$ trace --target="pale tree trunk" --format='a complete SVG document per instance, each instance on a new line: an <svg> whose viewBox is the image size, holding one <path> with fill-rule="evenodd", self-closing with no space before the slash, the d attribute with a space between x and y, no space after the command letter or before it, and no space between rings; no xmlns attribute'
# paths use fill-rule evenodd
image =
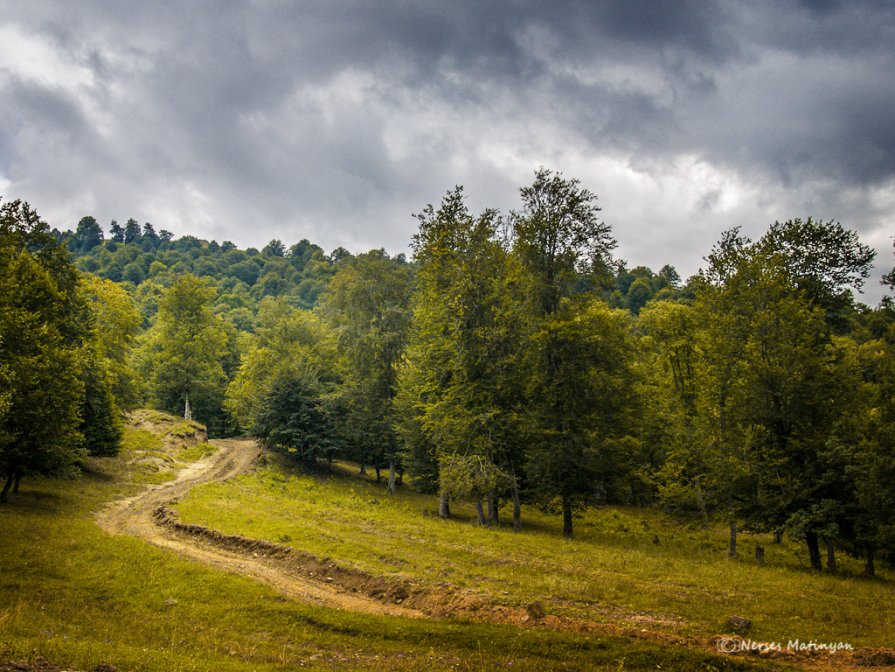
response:
<svg viewBox="0 0 895 672"><path fill-rule="evenodd" d="M735 520L731 520L730 525L729 549L728 554L729 557L736 557L737 551L737 524Z"/></svg>
<svg viewBox="0 0 895 672"><path fill-rule="evenodd" d="M395 479L396 475L394 458L391 458L389 464L388 491L389 495L396 495L396 484Z"/></svg>
<svg viewBox="0 0 895 672"><path fill-rule="evenodd" d="M481 526L485 526L487 523L484 512L484 508L482 498L477 499L475 504L478 523Z"/></svg>
<svg viewBox="0 0 895 672"><path fill-rule="evenodd" d="M192 420L192 413L188 394L185 398L184 411L184 418L187 420Z"/></svg>
<svg viewBox="0 0 895 672"><path fill-rule="evenodd" d="M450 509L448 496L445 494L441 494L439 501L439 516L444 519L450 518Z"/></svg>

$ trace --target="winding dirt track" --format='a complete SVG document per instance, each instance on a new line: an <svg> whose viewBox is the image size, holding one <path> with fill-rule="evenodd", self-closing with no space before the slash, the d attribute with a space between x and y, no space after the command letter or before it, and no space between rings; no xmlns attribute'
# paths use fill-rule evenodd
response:
<svg viewBox="0 0 895 672"><path fill-rule="evenodd" d="M252 470L261 450L253 440L227 439L210 441L219 450L181 470L175 480L165 484L149 486L143 493L110 504L97 514L97 521L101 528L113 534L126 534L138 537L158 547L165 548L218 569L257 579L272 586L284 596L318 605L366 613L421 617L422 613L413 609L390 604L359 594L347 593L328 583L316 581L288 570L271 559L225 550L188 537L178 535L155 523L153 515L158 507L169 504L185 495L194 487L208 482L221 482Z"/></svg>

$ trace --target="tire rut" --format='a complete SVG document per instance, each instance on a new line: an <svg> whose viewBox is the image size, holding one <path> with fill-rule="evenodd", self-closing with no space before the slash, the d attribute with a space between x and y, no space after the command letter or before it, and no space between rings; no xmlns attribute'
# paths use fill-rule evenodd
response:
<svg viewBox="0 0 895 672"><path fill-rule="evenodd" d="M167 523L157 515L199 485L212 482L222 482L252 470L260 454L260 448L253 440L226 439L210 441L217 449L214 453L182 469L175 480L161 485L151 485L141 493L109 504L97 513L96 520L100 527L111 534L124 534L137 537L155 546L171 550L215 568L259 580L271 586L282 595L317 605L365 613L419 617L425 616L420 611L343 589L330 578L322 574L320 581L302 574L301 570L284 564L282 559L259 553L248 546L231 543L216 543L212 535L198 535L178 530L178 525Z"/></svg>

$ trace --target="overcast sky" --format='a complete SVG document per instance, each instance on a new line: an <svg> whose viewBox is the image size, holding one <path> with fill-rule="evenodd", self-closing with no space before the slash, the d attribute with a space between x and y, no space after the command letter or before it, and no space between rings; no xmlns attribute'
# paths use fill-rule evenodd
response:
<svg viewBox="0 0 895 672"><path fill-rule="evenodd" d="M892 269L895 209L895 3L851 0L806 2L513 1L373 2L361 1L52 2L0 0L0 195L28 200L53 227L73 229L80 218L90 213L107 229L110 219L150 221L156 228L259 248L275 237L289 245L305 237L325 248L405 250L417 223L411 215L462 183L472 209L519 207L518 187L530 183L539 165L562 172L595 192L629 266L674 264L684 277L695 272L721 231L737 225L756 238L775 220L810 216L841 221L878 250L878 271ZM863 300L874 304L883 293L875 276Z"/></svg>

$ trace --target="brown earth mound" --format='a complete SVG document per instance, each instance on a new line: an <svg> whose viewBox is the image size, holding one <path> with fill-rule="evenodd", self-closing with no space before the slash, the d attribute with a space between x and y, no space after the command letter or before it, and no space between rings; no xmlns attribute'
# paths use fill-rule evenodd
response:
<svg viewBox="0 0 895 672"><path fill-rule="evenodd" d="M62 668L50 662L43 658L39 657L30 663L12 661L0 662L0 672L75 672L77 671ZM101 664L91 669L90 672L118 672L114 666L106 664Z"/></svg>

